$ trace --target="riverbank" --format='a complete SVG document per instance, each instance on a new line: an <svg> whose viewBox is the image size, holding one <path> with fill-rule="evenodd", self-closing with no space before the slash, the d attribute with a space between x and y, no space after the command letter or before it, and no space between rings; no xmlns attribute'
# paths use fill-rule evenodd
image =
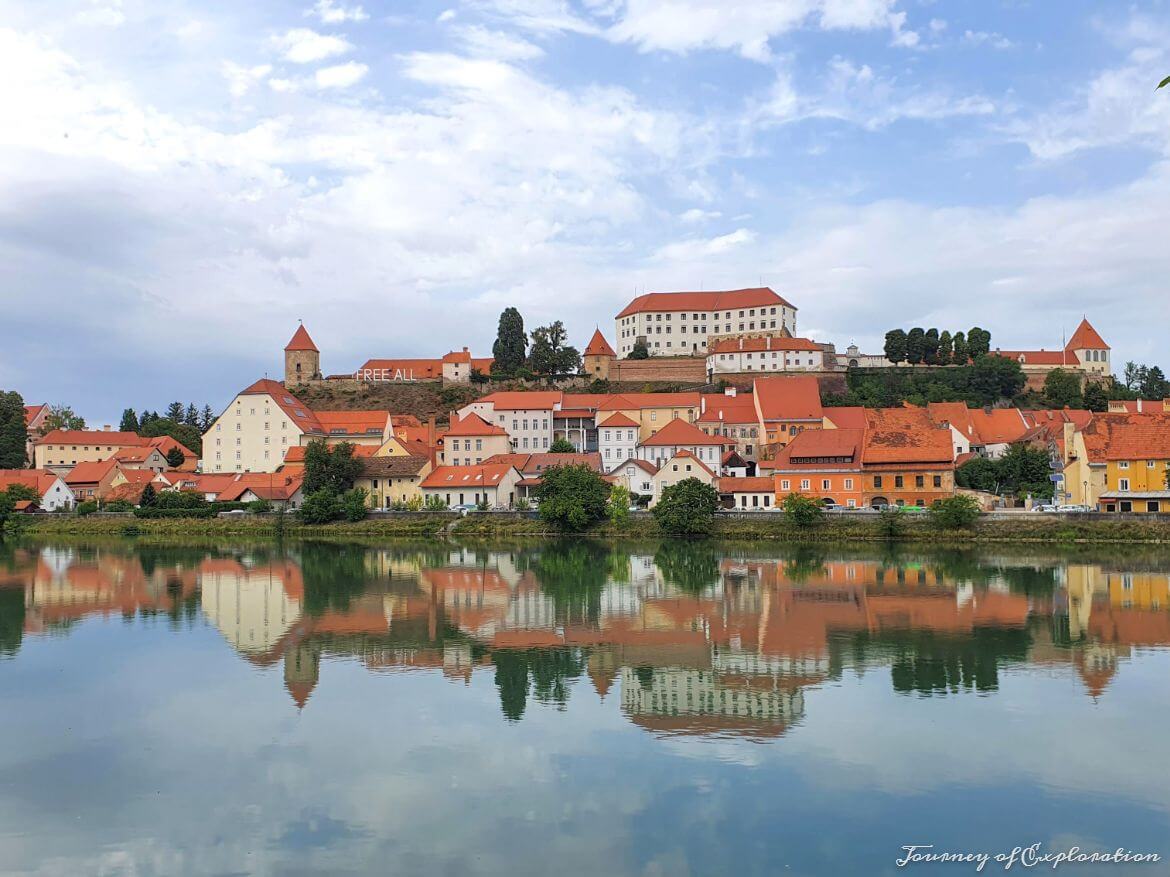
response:
<svg viewBox="0 0 1170 877"><path fill-rule="evenodd" d="M1170 544L1170 520L1159 517L1052 516L1038 515L984 516L969 530L939 531L926 516L906 516L898 521L896 533L890 534L876 515L834 515L811 527L798 527L777 513L717 515L713 538L727 540L842 543L888 541L949 544L1012 543L1035 544ZM474 513L461 517L453 513L396 513L375 515L361 522L306 526L287 516L283 524L283 538L295 540L361 541L390 538L436 538L457 537L467 539L536 538L562 535L554 528L530 514ZM50 516L27 518L25 532L32 537L75 538L126 536L152 541L231 538L269 540L276 538L281 526L275 515L204 519L145 519L113 515L84 517ZM651 514L635 514L619 528L606 521L580 535L601 539L659 538L663 536Z"/></svg>

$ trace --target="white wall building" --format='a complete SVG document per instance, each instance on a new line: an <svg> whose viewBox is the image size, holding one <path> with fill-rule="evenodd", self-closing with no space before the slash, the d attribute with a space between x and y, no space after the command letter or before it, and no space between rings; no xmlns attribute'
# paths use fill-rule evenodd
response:
<svg viewBox="0 0 1170 877"><path fill-rule="evenodd" d="M711 375L763 372L768 373L797 371L804 372L825 370L824 350L808 338L768 337L750 338L726 338L712 343L707 356L707 372Z"/></svg>
<svg viewBox="0 0 1170 877"><path fill-rule="evenodd" d="M616 466L636 455L640 427L638 423L621 412L615 412L600 422L598 427L599 449L602 460L603 471L609 472Z"/></svg>

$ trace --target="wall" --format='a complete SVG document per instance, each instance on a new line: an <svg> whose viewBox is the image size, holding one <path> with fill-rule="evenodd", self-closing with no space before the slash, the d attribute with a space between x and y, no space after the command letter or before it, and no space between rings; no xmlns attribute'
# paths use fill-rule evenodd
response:
<svg viewBox="0 0 1170 877"><path fill-rule="evenodd" d="M685 383L706 383L706 359L699 357L683 357L675 358L658 357L645 360L615 360L610 367L610 381L631 382L674 381Z"/></svg>

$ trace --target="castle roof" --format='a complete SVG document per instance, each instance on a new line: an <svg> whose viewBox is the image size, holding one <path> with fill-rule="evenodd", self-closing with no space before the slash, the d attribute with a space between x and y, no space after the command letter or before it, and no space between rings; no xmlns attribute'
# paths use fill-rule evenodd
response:
<svg viewBox="0 0 1170 877"><path fill-rule="evenodd" d="M298 328L284 349L287 351L305 351L320 352L302 323Z"/></svg>

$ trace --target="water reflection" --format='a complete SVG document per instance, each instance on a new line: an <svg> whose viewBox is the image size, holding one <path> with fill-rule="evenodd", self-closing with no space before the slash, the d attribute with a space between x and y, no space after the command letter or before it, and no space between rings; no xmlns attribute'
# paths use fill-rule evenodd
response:
<svg viewBox="0 0 1170 877"><path fill-rule="evenodd" d="M854 671L885 670L895 693L929 697L994 693L1011 668L1038 667L1076 675L1087 696L1101 698L1135 648L1170 645L1170 571L1151 561L1088 562L1024 556L979 556L968 553L847 555L816 550L733 551L702 543L668 543L649 549L569 541L526 548L302 546L280 554L269 547L224 551L134 548L128 546L8 548L0 557L0 656L16 656L25 637L61 635L86 616L146 618L180 629L208 620L243 659L260 668L281 668L284 687L299 708L311 709L314 692L328 681L329 659L356 659L372 671L437 672L454 682L469 683L475 673L491 674L505 720L519 722L538 704L564 709L575 696L615 700L627 720L656 735L720 735L775 739L805 718L807 691Z"/></svg>

